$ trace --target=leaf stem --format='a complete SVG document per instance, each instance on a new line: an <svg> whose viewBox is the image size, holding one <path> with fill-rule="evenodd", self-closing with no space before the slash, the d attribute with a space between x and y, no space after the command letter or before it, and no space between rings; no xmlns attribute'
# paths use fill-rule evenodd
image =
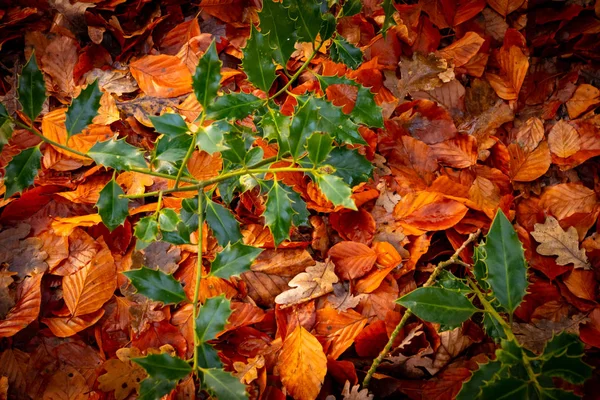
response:
<svg viewBox="0 0 600 400"><path fill-rule="evenodd" d="M17 125L22 128L27 130L37 136L45 142L53 146L85 158L88 159L92 159L88 155L82 152L73 149L59 143L44 136L39 130L32 126L27 125L17 120L11 120Z"/></svg>
<svg viewBox="0 0 600 400"><path fill-rule="evenodd" d="M407 309L391 335L384 348L373 362L364 379L362 384L363 388L368 388L371 378L380 364L390 351L396 338L412 314L412 312L408 309ZM438 263L434 270L426 282L422 287L427 287L433 285L438 276L444 268L450 265L455 264L460 261L458 258L464 249L480 235L480 229L475 232L470 234L468 238L463 243L448 260Z"/></svg>
<svg viewBox="0 0 600 400"><path fill-rule="evenodd" d="M268 100L273 99L284 93L291 85L309 65L312 60L314 59L318 52L315 48L318 49L322 43L319 43L319 46L313 46L313 52L309 57L289 80L284 87L283 87L273 95L268 98Z"/></svg>
<svg viewBox="0 0 600 400"><path fill-rule="evenodd" d="M197 132L193 132L191 142L185 155L183 161L182 159L182 164L178 170L175 180L174 187L176 189L178 188L180 180L181 180L183 172L186 168L188 162L196 146L196 142Z"/></svg>
<svg viewBox="0 0 600 400"><path fill-rule="evenodd" d="M129 170L133 172L135 172L147 175L154 176L170 180L175 180L177 176L157 172L146 169L140 168L130 168ZM181 179L180 180L187 183L197 184L201 181L199 181L195 179L185 177L181 177Z"/></svg>
<svg viewBox="0 0 600 400"><path fill-rule="evenodd" d="M196 276L193 300L193 325L194 345L193 368L194 373L198 370L199 354L199 346L200 344L198 336L196 333L197 329L197 323L200 287L202 276L203 231L204 217L204 191L198 191L198 206L197 210L198 214L198 249L196 271Z"/></svg>

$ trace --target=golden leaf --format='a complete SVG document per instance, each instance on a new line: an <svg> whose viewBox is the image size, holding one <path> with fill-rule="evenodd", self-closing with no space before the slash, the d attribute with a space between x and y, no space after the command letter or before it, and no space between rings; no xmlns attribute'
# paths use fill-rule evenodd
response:
<svg viewBox="0 0 600 400"><path fill-rule="evenodd" d="M176 97L190 93L192 89L191 85L192 81L190 72L178 56L163 55L147 55L131 63L130 68L131 73L137 82L140 88L146 95L161 98L169 98Z"/></svg>
<svg viewBox="0 0 600 400"><path fill-rule="evenodd" d="M534 224L534 230L531 234L540 245L536 249L538 254L549 256L558 256L555 262L559 265L564 265L573 264L574 268L580 268L587 269L591 268L585 250L580 248L577 230L572 226L566 231L562 228L557 220L553 216L548 216L544 224Z"/></svg>
<svg viewBox="0 0 600 400"><path fill-rule="evenodd" d="M295 304L299 304L332 292L333 290L333 284L338 282L338 278L334 271L334 264L330 261L325 263L319 262L314 266L307 267L305 272L299 274L290 281L288 285L293 288L278 295L275 299L275 303L283 305L280 308L285 308Z"/></svg>

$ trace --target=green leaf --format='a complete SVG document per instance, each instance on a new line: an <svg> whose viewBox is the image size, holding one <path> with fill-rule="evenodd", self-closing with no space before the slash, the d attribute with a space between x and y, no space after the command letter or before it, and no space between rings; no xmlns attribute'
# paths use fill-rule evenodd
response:
<svg viewBox="0 0 600 400"><path fill-rule="evenodd" d="M192 369L187 362L178 357L163 353L161 354L152 354L145 357L136 358L132 358L132 361L143 367L150 377L153 378L165 380L174 380L176 381L185 377L192 372Z"/></svg>
<svg viewBox="0 0 600 400"><path fill-rule="evenodd" d="M582 397L575 394L576 393L555 388L543 388L540 396L540 400L580 400Z"/></svg>
<svg viewBox="0 0 600 400"><path fill-rule="evenodd" d="M5 200L16 193L21 192L29 187L33 184L41 165L41 159L42 155L38 146L36 146L23 150L11 159L5 169L4 182L6 190L5 195Z"/></svg>
<svg viewBox="0 0 600 400"><path fill-rule="evenodd" d="M272 55L273 50L270 46L265 34L260 33L252 24L251 29L251 36L248 40L246 46L243 50L243 54L242 67L248 78L248 80L258 88L268 93L268 92L276 78L275 69L275 65L272 61Z"/></svg>
<svg viewBox="0 0 600 400"><path fill-rule="evenodd" d="M434 285L434 286L457 291L466 294L472 293L472 291L468 285L466 284L464 280L457 277L449 271L443 269L439 274Z"/></svg>
<svg viewBox="0 0 600 400"><path fill-rule="evenodd" d="M202 150L212 155L214 153L223 151L229 149L223 142L224 139L223 132L228 132L229 124L218 121L206 127L200 127L196 135L196 145Z"/></svg>
<svg viewBox="0 0 600 400"><path fill-rule="evenodd" d="M198 366L201 368L222 368L223 365L219 357L217 352L213 346L207 343L202 343L197 347L198 357Z"/></svg>
<svg viewBox="0 0 600 400"><path fill-rule="evenodd" d="M220 369L211 368L207 369L203 369L199 370L202 372L202 381L208 391L212 394L215 399L224 400L240 400L247 399L246 386L240 382L238 378L234 377L230 373Z"/></svg>
<svg viewBox="0 0 600 400"><path fill-rule="evenodd" d="M528 285L527 276L527 266L522 245L513 227L502 211L499 209L493 221L484 245L482 246L487 256L485 260L488 272L487 280L501 306L511 315L521 302L525 294Z"/></svg>
<svg viewBox="0 0 600 400"><path fill-rule="evenodd" d="M189 128L184 120L179 114L171 113L166 113L158 117L154 116L149 116L149 117L156 131L162 134L172 137L174 136L185 135L189 132Z"/></svg>
<svg viewBox="0 0 600 400"><path fill-rule="evenodd" d="M541 357L542 359L547 360L553 357L560 356L566 354L573 357L582 357L584 350L584 345L576 335L566 332L562 332L555 336L549 341L547 342Z"/></svg>
<svg viewBox="0 0 600 400"><path fill-rule="evenodd" d="M263 100L251 94L243 93L231 93L219 97L208 107L207 118L215 120L225 119L230 120L239 120L246 117L262 104Z"/></svg>
<svg viewBox="0 0 600 400"><path fill-rule="evenodd" d="M101 191L96 206L104 224L111 232L119 226L122 225L129 214L128 206L129 200L126 198L119 197L125 194L120 185L113 178L107 183Z"/></svg>
<svg viewBox="0 0 600 400"><path fill-rule="evenodd" d="M431 322L438 323L453 327L458 326L463 322L471 317L478 309L473 306L469 299L459 292L447 289L435 287L421 287L400 298L396 302L409 309L420 318L426 321Z"/></svg>
<svg viewBox="0 0 600 400"><path fill-rule="evenodd" d="M464 382L460 391L455 400L470 400L477 399L487 382L491 382L494 378L496 373L500 370L501 366L500 362L496 361L491 361L485 364L481 364L477 370L473 372L469 380Z"/></svg>
<svg viewBox="0 0 600 400"><path fill-rule="evenodd" d="M181 221L179 216L175 210L168 208L164 208L159 211L158 221L161 231L165 232L171 232L176 230L179 222Z"/></svg>
<svg viewBox="0 0 600 400"><path fill-rule="evenodd" d="M289 238L294 211L292 207L292 203L290 197L291 192L275 180L271 188L268 193L267 198L266 207L263 215L265 219L265 225L268 226L273 236L276 247L283 241Z"/></svg>
<svg viewBox="0 0 600 400"><path fill-rule="evenodd" d="M23 112L32 122L39 115L46 99L46 88L42 72L39 70L34 52L32 53L29 60L24 67L18 81L18 92L19 102L22 107Z"/></svg>
<svg viewBox="0 0 600 400"><path fill-rule="evenodd" d="M503 366L512 366L522 364L523 360L523 350L517 342L513 340L501 340L501 347L496 352L496 358L501 362Z"/></svg>
<svg viewBox="0 0 600 400"><path fill-rule="evenodd" d="M141 382L138 400L160 400L164 396L170 393L177 386L177 381L167 380L148 377Z"/></svg>
<svg viewBox="0 0 600 400"><path fill-rule="evenodd" d="M221 77L220 70L222 64L217 54L215 41L213 40L208 49L200 59L192 80L192 86L197 99L205 111L211 105L217 95L217 92L220 86L220 81Z"/></svg>
<svg viewBox="0 0 600 400"><path fill-rule="evenodd" d="M581 355L577 357L572 357L566 354L560 356L551 358L542 365L542 374L546 376L560 378L574 384L582 384L592 376L593 368L581 360Z"/></svg>
<svg viewBox="0 0 600 400"><path fill-rule="evenodd" d="M358 151L357 149L350 149L343 147L335 147L330 153L325 163L334 167L335 169L334 175L339 176L347 184L353 187L360 183L368 181L372 174L373 168L372 164L362 155Z"/></svg>
<svg viewBox="0 0 600 400"><path fill-rule="evenodd" d="M292 156L295 158L299 157L304 151L307 138L314 132L318 130L318 121L320 117L316 102L314 97L304 96L297 96L298 107L290 125L289 134L289 138L281 138L289 143L289 150Z"/></svg>
<svg viewBox="0 0 600 400"><path fill-rule="evenodd" d="M161 161L172 165L172 171L178 171L178 167L188 151L193 137L185 133L184 135L170 136L164 136L157 140L155 147L152 162Z"/></svg>
<svg viewBox="0 0 600 400"><path fill-rule="evenodd" d="M343 63L353 70L359 67L363 59L363 55L361 50L352 44L346 41L347 40L343 37L338 34L337 38L332 41L332 45L330 49L330 54L332 61L337 62Z"/></svg>
<svg viewBox="0 0 600 400"><path fill-rule="evenodd" d="M357 14L361 11L362 7L362 3L361 0L348 0L344 3L343 10L343 16L352 16Z"/></svg>
<svg viewBox="0 0 600 400"><path fill-rule="evenodd" d="M191 244L190 238L191 232L189 227L182 221L178 222L175 230L171 231L165 231L161 229L162 239L163 241L171 243L176 245Z"/></svg>
<svg viewBox="0 0 600 400"><path fill-rule="evenodd" d="M287 116L283 115L280 111L269 108L260 121L260 126L263 130L264 138L269 141L274 140L279 144L279 155L282 156L290 151L289 143L291 119Z"/></svg>
<svg viewBox="0 0 600 400"><path fill-rule="evenodd" d="M132 285L136 288L137 292L152 300L161 302L166 305L171 304L177 304L183 301L187 298L180 282L174 279L172 275L168 275L161 271L143 267L140 269L130 270L121 273L131 281Z"/></svg>
<svg viewBox="0 0 600 400"><path fill-rule="evenodd" d="M87 155L90 157L99 165L112 168L116 170L129 170L132 168L146 168L146 162L142 152L140 149L125 142L125 139L119 140L111 140L102 142L98 142L88 151Z"/></svg>
<svg viewBox="0 0 600 400"><path fill-rule="evenodd" d="M384 128L382 108L376 104L373 93L367 88L361 85L358 90L357 99L355 105L350 114L354 121L371 127Z"/></svg>
<svg viewBox="0 0 600 400"><path fill-rule="evenodd" d="M394 25L395 25L395 21L393 16L396 11L394 4L395 0L383 0L382 7L384 11L385 16L384 21L382 27L382 32L384 36L388 29Z"/></svg>
<svg viewBox="0 0 600 400"><path fill-rule="evenodd" d="M330 133L340 144L344 144L348 143L353 144L366 144L366 143L358 131L358 126L348 118L346 114L344 114L341 107L338 107L323 98L310 98L315 105L319 119L318 120L317 130Z"/></svg>
<svg viewBox="0 0 600 400"><path fill-rule="evenodd" d="M330 13L322 13L321 15L323 19L319 32L319 34L321 41L329 40L332 37L336 30L337 20L335 16Z"/></svg>
<svg viewBox="0 0 600 400"><path fill-rule="evenodd" d="M232 163L237 164L243 164L245 157L249 147L243 137L237 133L231 132L223 136L228 149L221 152L222 157Z"/></svg>
<svg viewBox="0 0 600 400"><path fill-rule="evenodd" d="M530 400L529 393L529 382L514 378L506 378L491 383L484 387L483 386L481 399L488 400Z"/></svg>
<svg viewBox="0 0 600 400"><path fill-rule="evenodd" d="M319 33L321 25L323 21L320 6L315 0L286 0L285 5L289 5L289 16L295 23L299 38L298 39L299 41L315 43L318 32Z"/></svg>
<svg viewBox="0 0 600 400"><path fill-rule="evenodd" d="M502 327L498 321L488 313L484 313L483 318L483 326L486 334L492 338L497 342L507 337Z"/></svg>
<svg viewBox="0 0 600 400"><path fill-rule="evenodd" d="M249 270L250 266L254 260L263 250L254 247L245 245L240 242L236 242L234 245L229 244L220 252L217 255L211 266L210 276L214 276L227 279L233 276L237 276L246 271Z"/></svg>
<svg viewBox="0 0 600 400"><path fill-rule="evenodd" d="M289 194L290 199L292 203L292 208L294 209L294 213L292 217L292 222L296 227L303 226L309 226L309 218L310 214L304 201L301 197L299 193L293 190L287 185L281 184L281 186L285 187Z"/></svg>
<svg viewBox="0 0 600 400"><path fill-rule="evenodd" d="M199 340L199 343L204 343L208 341L216 339L217 335L224 329L228 319L232 312L230 305L230 301L226 298L224 294L219 295L219 296L208 298L205 303L200 309L196 322L196 334Z"/></svg>
<svg viewBox="0 0 600 400"><path fill-rule="evenodd" d="M312 161L314 166L316 167L324 161L327 157L332 149L332 145L333 141L331 137L326 133L319 133L315 132L308 138L307 142L308 158Z"/></svg>
<svg viewBox="0 0 600 400"><path fill-rule="evenodd" d="M485 249L482 245L474 246L473 263L473 272L479 284L486 290L489 286L486 281L487 277L487 267L485 261L486 256Z"/></svg>
<svg viewBox="0 0 600 400"><path fill-rule="evenodd" d="M6 144L8 144L12 136L14 125L10 119L0 117L0 153ZM2 107L1 105L0 103L0 107Z"/></svg>
<svg viewBox="0 0 600 400"><path fill-rule="evenodd" d="M144 242L151 242L157 240L158 230L158 224L154 216L148 216L140 219L136 225L135 224L134 234L138 239Z"/></svg>
<svg viewBox="0 0 600 400"><path fill-rule="evenodd" d="M226 208L219 204L214 202L210 199L206 197L206 220L217 240L220 246L225 246L230 243L234 243L242 239L242 235L240 231L240 225L231 212Z"/></svg>
<svg viewBox="0 0 600 400"><path fill-rule="evenodd" d="M93 119L98 113L102 93L99 88L97 79L92 84L88 85L84 90L82 90L78 97L73 100L66 113L66 119L65 124L68 137L82 132L87 126L91 124Z"/></svg>
<svg viewBox="0 0 600 400"><path fill-rule="evenodd" d="M291 55L295 50L295 44L297 40L297 34L295 28L295 23L289 17L287 9L283 7L281 3L276 3L271 0L263 0L263 6L262 10L259 14L261 32L266 35L272 50L273 57L280 65L285 66Z"/></svg>
<svg viewBox="0 0 600 400"><path fill-rule="evenodd" d="M332 202L334 206L342 206L349 209L357 210L354 200L351 198L352 192L349 186L348 187L340 177L332 175L322 175L318 174L316 178L319 187L327 199Z"/></svg>

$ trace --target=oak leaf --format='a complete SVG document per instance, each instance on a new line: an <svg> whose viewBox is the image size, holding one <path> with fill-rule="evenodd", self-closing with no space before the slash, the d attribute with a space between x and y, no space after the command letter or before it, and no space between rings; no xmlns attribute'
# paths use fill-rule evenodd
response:
<svg viewBox="0 0 600 400"><path fill-rule="evenodd" d="M249 384L258 378L258 370L264 367L265 363L265 358L260 354L255 357L248 359L246 363L236 361L232 364L236 372L233 373L233 375L239 378L241 382L245 384Z"/></svg>
<svg viewBox="0 0 600 400"><path fill-rule="evenodd" d="M43 273L48 267L45 261L48 257L47 252L43 250L43 241L38 237L32 237L26 238L30 232L31 226L23 223L13 228L6 229L0 233L0 262L7 264L10 271L17 273L21 279L28 275L39 273Z"/></svg>
<svg viewBox="0 0 600 400"><path fill-rule="evenodd" d="M115 400L123 400L127 398L132 391L139 391L139 384L146 376L145 370L139 365L131 361L131 359L142 356L141 352L136 348L123 348L116 351L117 359L111 359L106 361L103 366L106 373L98 377L99 389L105 392L110 392L114 391Z"/></svg>
<svg viewBox="0 0 600 400"><path fill-rule="evenodd" d="M329 255L334 263L336 275L344 279L355 279L363 276L371 270L377 259L377 253L364 244L350 241L345 241L335 244L329 251Z"/></svg>
<svg viewBox="0 0 600 400"><path fill-rule="evenodd" d="M548 216L544 224L535 223L534 228L531 234L540 245L536 249L538 254L549 256L558 256L555 261L559 265L564 265L573 264L574 268L580 268L587 269L591 268L585 250L579 248L579 240L577 230L572 226L566 231L562 228L557 220L553 216Z"/></svg>
<svg viewBox="0 0 600 400"><path fill-rule="evenodd" d="M319 262L314 266L307 267L305 272L299 274L291 280L288 284L292 289L279 294L275 299L275 303L282 305L281 308L285 308L295 304L299 304L332 292L333 290L333 284L338 282L338 278L334 271L334 264L330 261L324 262Z"/></svg>
<svg viewBox="0 0 600 400"><path fill-rule="evenodd" d="M190 93L192 90L191 82L192 83L191 75L185 64L176 56L161 54L163 55L147 55L131 63L130 68L131 73L137 82L140 88L146 95L161 98L167 98L176 97Z"/></svg>
<svg viewBox="0 0 600 400"><path fill-rule="evenodd" d="M561 120L553 126L548 136L548 142L551 152L558 157L567 158L576 153L580 150L580 136L576 129L568 123L563 120Z"/></svg>
<svg viewBox="0 0 600 400"><path fill-rule="evenodd" d="M283 345L278 361L279 372L283 386L292 397L299 400L315 400L320 391L327 371L327 359L320 343L313 335L299 324L284 340Z"/></svg>
<svg viewBox="0 0 600 400"><path fill-rule="evenodd" d="M368 388L361 389L359 384L354 385L351 387L350 381L346 381L342 390L343 400L373 400L375 395L369 394Z"/></svg>
<svg viewBox="0 0 600 400"><path fill-rule="evenodd" d="M443 83L451 81L454 77L453 71L448 65L446 60L439 58L432 54L424 56L419 53L414 52L412 59L403 58L400 63L400 67L401 79L397 79L394 72L388 71L384 71L386 78L384 84L398 99L403 100L408 93L415 91L427 91L442 86Z"/></svg>
<svg viewBox="0 0 600 400"><path fill-rule="evenodd" d="M528 349L537 353L541 353L546 343L556 334L563 332L574 334L579 336L579 328L580 324L586 322L588 319L585 314L577 314L557 322L549 320L540 320L533 323L519 323L513 322L512 329L519 343Z"/></svg>

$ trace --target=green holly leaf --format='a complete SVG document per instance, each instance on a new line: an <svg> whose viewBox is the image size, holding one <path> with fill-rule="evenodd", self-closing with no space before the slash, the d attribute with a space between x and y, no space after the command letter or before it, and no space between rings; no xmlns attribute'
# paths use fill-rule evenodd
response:
<svg viewBox="0 0 600 400"><path fill-rule="evenodd" d="M177 230L177 226L181 220L179 216L175 210L168 208L164 208L160 210L158 217L158 223L160 227L161 232L172 232Z"/></svg>
<svg viewBox="0 0 600 400"><path fill-rule="evenodd" d="M211 344L207 343L202 343L197 347L198 357L198 366L201 368L222 368L223 365L220 359L216 350Z"/></svg>
<svg viewBox="0 0 600 400"><path fill-rule="evenodd" d="M583 355L584 349L584 344L579 340L578 336L565 332L561 332L546 343L544 350L541 356L542 359L547 360L553 357L561 356L565 354L572 357L579 357Z"/></svg>
<svg viewBox="0 0 600 400"><path fill-rule="evenodd" d="M234 245L229 244L220 252L217 255L211 266L210 276L214 276L227 279L233 276L238 276L245 271L249 270L250 266L254 260L263 250L254 247L245 245L240 242L236 242Z"/></svg>
<svg viewBox="0 0 600 400"><path fill-rule="evenodd" d="M269 141L275 140L279 146L279 154L282 156L290 151L289 141L291 120L288 116L284 115L278 110L274 110L269 108L260 121L260 126L263 130L264 138Z"/></svg>
<svg viewBox="0 0 600 400"><path fill-rule="evenodd" d="M231 93L219 97L208 108L207 118L214 120L226 119L229 120L239 120L245 118L259 107L264 101L253 95L245 93Z"/></svg>
<svg viewBox="0 0 600 400"><path fill-rule="evenodd" d="M160 354L152 354L145 357L133 358L131 360L143 367L150 377L152 378L164 380L172 380L176 381L185 377L192 372L192 368L187 362L176 356L175 357L165 353Z"/></svg>
<svg viewBox="0 0 600 400"><path fill-rule="evenodd" d="M42 155L38 145L21 151L21 152L14 156L5 168L4 183L6 189L4 198L6 199L16 193L20 193L32 185L41 166L41 159Z"/></svg>
<svg viewBox="0 0 600 400"><path fill-rule="evenodd" d="M160 116L149 116L149 120L150 119L156 131L162 134L164 134L170 137L174 137L182 135L187 135L189 129L185 121L179 114L171 113L166 113Z"/></svg>
<svg viewBox="0 0 600 400"><path fill-rule="evenodd" d="M486 256L485 262L487 267L488 275L486 280L500 304L511 315L523 299L528 285L527 276L527 266L522 245L512 225L503 212L499 209L493 221L484 245L481 246L485 252Z"/></svg>
<svg viewBox="0 0 600 400"><path fill-rule="evenodd" d="M344 3L343 10L343 16L352 16L357 14L361 11L362 7L362 3L361 0L348 0Z"/></svg>
<svg viewBox="0 0 600 400"><path fill-rule="evenodd" d="M335 169L334 175L339 176L347 184L353 187L360 183L368 181L372 175L373 167L369 161L355 149L350 149L343 147L335 147L330 153L325 163L334 167Z"/></svg>
<svg viewBox="0 0 600 400"><path fill-rule="evenodd" d="M177 386L177 381L167 380L148 377L141 382L140 387L139 393L138 400L160 400L164 396L170 393Z"/></svg>
<svg viewBox="0 0 600 400"><path fill-rule="evenodd" d="M200 370L202 374L202 383L215 399L224 400L240 400L247 399L246 386L240 382L240 380L224 370L215 368L202 368Z"/></svg>
<svg viewBox="0 0 600 400"><path fill-rule="evenodd" d="M144 242L151 242L157 240L158 230L158 223L154 216L148 216L140 219L136 225L135 224L134 234L136 238Z"/></svg>
<svg viewBox="0 0 600 400"><path fill-rule="evenodd" d="M276 78L275 69L275 65L272 61L271 55L273 51L269 44L266 35L260 32L252 25L251 28L251 35L247 42L246 46L243 50L243 54L242 67L248 78L248 80L258 88L268 93L268 92Z"/></svg>
<svg viewBox="0 0 600 400"><path fill-rule="evenodd" d="M542 388L540 396L540 400L580 400L582 397L575 394L576 393L555 388Z"/></svg>
<svg viewBox="0 0 600 400"><path fill-rule="evenodd" d="M66 113L66 119L65 124L68 137L82 132L87 126L91 124L93 119L98 113L102 93L98 85L98 81L96 80L81 91L78 97L73 100Z"/></svg>
<svg viewBox="0 0 600 400"><path fill-rule="evenodd" d="M0 115L0 153L6 144L8 144L12 136L14 125L9 118L4 118ZM4 107L1 105L0 103L0 107Z"/></svg>
<svg viewBox="0 0 600 400"><path fill-rule="evenodd" d="M187 299L181 283L169 275L159 270L155 270L144 267L140 269L130 270L121 273L131 281L132 285L136 288L137 292L154 301L159 301L166 305L173 304L177 304Z"/></svg>
<svg viewBox="0 0 600 400"><path fill-rule="evenodd" d="M474 246L473 263L473 271L474 275L478 282L482 287L487 289L489 286L485 280L487 279L487 267L485 261L486 256L485 253L485 249L482 245Z"/></svg>
<svg viewBox="0 0 600 400"><path fill-rule="evenodd" d="M384 128L382 108L376 104L373 94L370 89L360 85L358 91L355 105L350 114L352 118L356 123L360 123L371 127Z"/></svg>
<svg viewBox="0 0 600 400"><path fill-rule="evenodd" d="M220 70L222 64L217 54L215 41L213 40L208 49L200 59L192 80L192 86L197 99L205 110L211 105L217 95L217 92L220 86L220 81L221 77Z"/></svg>
<svg viewBox="0 0 600 400"><path fill-rule="evenodd" d="M473 293L469 286L464 282L466 281L457 277L448 270L441 270L433 286L457 291L466 294Z"/></svg>
<svg viewBox="0 0 600 400"><path fill-rule="evenodd" d="M530 395L534 394L529 392L530 383L516 378L505 378L493 382L483 387L480 399L485 400L530 400L534 397L530 397ZM530 388L534 388L532 384Z"/></svg>
<svg viewBox="0 0 600 400"><path fill-rule="evenodd" d="M395 25L395 21L393 16L396 11L394 4L394 0L383 0L382 7L384 11L385 18L382 27L382 32L384 36L389 28Z"/></svg>
<svg viewBox="0 0 600 400"><path fill-rule="evenodd" d="M498 320L497 320L488 313L484 313L483 318L483 327L487 335L494 339L497 342L501 340L506 338L506 335L503 329Z"/></svg>
<svg viewBox="0 0 600 400"><path fill-rule="evenodd" d="M353 70L359 67L363 59L363 55L361 50L352 44L347 41L344 37L338 35L336 39L333 40L330 50L330 54L332 61L336 62L340 62L346 65Z"/></svg>
<svg viewBox="0 0 600 400"><path fill-rule="evenodd" d="M291 192L274 180L272 186L267 195L266 207L263 216L265 219L265 225L268 226L273 236L276 247L284 240L289 239L291 226L294 212L290 196Z"/></svg>
<svg viewBox="0 0 600 400"><path fill-rule="evenodd" d="M96 206L104 224L111 232L119 226L122 225L129 214L128 206L129 200L126 198L119 197L125 194L121 187L113 178L107 183L101 191Z"/></svg>
<svg viewBox="0 0 600 400"><path fill-rule="evenodd" d="M323 22L320 4L313 0L286 0L284 5L288 6L289 16L295 23L298 35L299 36L298 40L305 42L315 43L319 31Z"/></svg>
<svg viewBox="0 0 600 400"><path fill-rule="evenodd" d="M231 211L219 204L214 202L210 199L206 197L206 220L217 240L220 246L225 246L230 243L234 243L242 239L242 235L240 231L240 224L235 218Z"/></svg>
<svg viewBox="0 0 600 400"><path fill-rule="evenodd" d="M23 113L32 121L34 121L41 111L46 98L46 88L42 72L39 70L34 52L32 53L28 61L24 67L18 80L18 98L20 105L21 103Z"/></svg>
<svg viewBox="0 0 600 400"><path fill-rule="evenodd" d="M315 167L323 163L329 154L332 149L332 145L333 141L330 135L326 133L319 133L315 132L309 137L307 141L307 145L308 157L312 162Z"/></svg>
<svg viewBox="0 0 600 400"><path fill-rule="evenodd" d="M340 144L344 144L348 143L353 144L366 144L366 143L358 131L358 126L348 118L346 114L344 114L341 107L338 107L323 98L311 98L312 101L317 109L319 118L317 121L318 125L316 130L330 133Z"/></svg>
<svg viewBox="0 0 600 400"><path fill-rule="evenodd" d="M172 231L166 231L161 229L162 240L169 243L177 245L189 244L191 243L190 238L191 233L190 229L182 220L177 223L176 229Z"/></svg>
<svg viewBox="0 0 600 400"><path fill-rule="evenodd" d="M301 197L299 193L294 191L288 185L280 184L288 191L294 213L292 217L292 221L295 226L309 226L309 218L310 214L304 201Z"/></svg>
<svg viewBox="0 0 600 400"><path fill-rule="evenodd" d="M288 11L281 3L276 3L271 0L263 0L263 6L262 10L259 14L261 32L266 36L272 50L273 57L280 66L285 66L291 55L295 50L295 44L297 40L297 34L295 28L295 23L289 18Z"/></svg>
<svg viewBox="0 0 600 400"><path fill-rule="evenodd" d="M482 388L489 382L493 381L501 366L501 362L494 360L496 361L491 361L485 364L480 364L478 369L473 372L469 380L464 382L460 391L455 400L470 400L479 398Z"/></svg>
<svg viewBox="0 0 600 400"><path fill-rule="evenodd" d="M188 151L193 137L185 133L184 135L170 136L164 136L157 140L156 143L153 156L153 163L160 161L171 165L170 171L178 171L178 167Z"/></svg>
<svg viewBox="0 0 600 400"><path fill-rule="evenodd" d="M471 317L478 309L473 306L469 299L459 292L447 289L435 287L421 287L400 298L396 302L409 309L420 318L429 322L439 323L451 327L459 326L463 322Z"/></svg>
<svg viewBox="0 0 600 400"><path fill-rule="evenodd" d="M230 301L226 298L224 294L219 295L219 296L208 298L205 303L200 309L196 322L196 334L199 340L199 343L204 343L215 339L220 332L223 331L232 312L230 305Z"/></svg>
<svg viewBox="0 0 600 400"><path fill-rule="evenodd" d="M329 13L321 14L323 20L319 32L320 39L323 41L328 40L332 37L336 30L337 20L335 16Z"/></svg>
<svg viewBox="0 0 600 400"><path fill-rule="evenodd" d="M299 157L304 151L307 138L315 131L317 131L319 126L318 122L320 117L318 108L314 97L304 96L298 96L298 107L290 125L288 142L291 155L295 158ZM281 137L285 142L286 138Z"/></svg>
<svg viewBox="0 0 600 400"><path fill-rule="evenodd" d="M129 170L132 168L146 168L146 162L142 152L140 149L125 142L125 139L119 140L110 139L112 140L102 142L98 142L88 151L87 155L90 157L99 165L112 168L116 170Z"/></svg>
<svg viewBox="0 0 600 400"><path fill-rule="evenodd" d="M231 132L223 136L224 140L228 149L221 152L222 157L226 160L234 164L243 164L246 154L249 148L249 146L242 136L235 132Z"/></svg>
<svg viewBox="0 0 600 400"><path fill-rule="evenodd" d="M229 124L223 121L218 121L206 127L200 127L196 135L196 145L202 150L212 155L217 152L221 152L229 148L223 143L224 139L223 132L228 132Z"/></svg>
<svg viewBox="0 0 600 400"><path fill-rule="evenodd" d="M349 186L345 184L343 180L340 177L332 175L322 175L320 174L316 176L317 184L327 199L332 202L334 206L342 206L349 209L357 210L355 203L351 198L352 192Z"/></svg>
<svg viewBox="0 0 600 400"><path fill-rule="evenodd" d="M560 378L573 384L582 384L592 376L593 368L581 360L582 354L574 357L564 354L563 355L551 358L544 363L542 367L542 374L546 376Z"/></svg>
<svg viewBox="0 0 600 400"><path fill-rule="evenodd" d="M523 350L517 342L513 340L501 340L501 348L496 351L496 358L500 361L503 366L512 366L522 364L523 360Z"/></svg>

